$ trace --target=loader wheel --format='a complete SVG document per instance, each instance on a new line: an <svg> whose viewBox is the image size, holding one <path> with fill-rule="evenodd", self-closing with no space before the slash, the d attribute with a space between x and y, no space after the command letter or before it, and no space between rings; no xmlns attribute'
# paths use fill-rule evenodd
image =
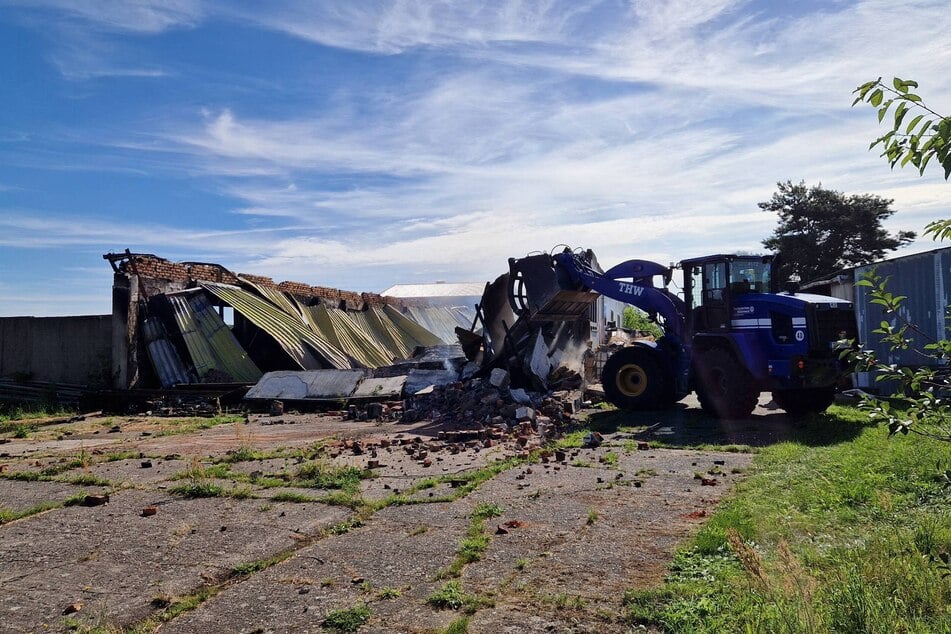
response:
<svg viewBox="0 0 951 634"><path fill-rule="evenodd" d="M782 390L772 391L772 397L776 404L792 417L801 417L813 413L820 413L826 410L834 401L835 388L831 386L824 388L817 388Z"/></svg>
<svg viewBox="0 0 951 634"><path fill-rule="evenodd" d="M695 369L698 382L697 391L701 406L705 412L718 418L728 420L746 418L751 414L757 403L759 393L749 372L739 364L731 354L722 349L712 349L702 354L697 361Z"/></svg>
<svg viewBox="0 0 951 634"><path fill-rule="evenodd" d="M605 364L601 377L602 384L607 400L621 409L651 409L661 405L672 386L672 377L668 376L656 358L657 353L650 349L642 347L631 347L621 349L609 358Z"/></svg>

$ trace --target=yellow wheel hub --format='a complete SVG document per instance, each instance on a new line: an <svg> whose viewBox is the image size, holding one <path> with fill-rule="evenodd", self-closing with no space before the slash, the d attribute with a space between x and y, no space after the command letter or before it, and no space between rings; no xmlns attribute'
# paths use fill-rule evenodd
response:
<svg viewBox="0 0 951 634"><path fill-rule="evenodd" d="M642 395L647 388L647 374L641 366L633 364L629 364L621 367L616 375L616 385L619 391L624 395L628 397L637 397Z"/></svg>

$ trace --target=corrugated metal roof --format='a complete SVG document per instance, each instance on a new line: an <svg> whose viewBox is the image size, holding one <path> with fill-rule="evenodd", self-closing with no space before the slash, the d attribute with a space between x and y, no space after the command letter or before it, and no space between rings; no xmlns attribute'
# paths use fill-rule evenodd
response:
<svg viewBox="0 0 951 634"><path fill-rule="evenodd" d="M475 283L446 283L440 282L425 284L396 284L381 292L380 295L401 298L457 297L481 297L485 286L485 282Z"/></svg>
<svg viewBox="0 0 951 634"><path fill-rule="evenodd" d="M201 286L232 307L250 321L273 337L296 363L303 369L310 370L328 366L339 368L348 368L353 367L349 359L322 336L307 327L302 318L295 318L268 302L240 288L229 285L211 282L200 282Z"/></svg>
<svg viewBox="0 0 951 634"><path fill-rule="evenodd" d="M278 289L258 284L244 278L239 278L243 283L253 288L263 297L295 319L303 321L302 315L298 309L299 305L297 301L290 298L282 291Z"/></svg>
<svg viewBox="0 0 951 634"><path fill-rule="evenodd" d="M319 305L302 308L312 317L312 322L327 339L332 342L341 350L366 367L377 367L391 363L394 356L383 346L374 339L369 331L365 326L361 327L354 316L360 313L350 313L340 309L329 308Z"/></svg>
<svg viewBox="0 0 951 634"><path fill-rule="evenodd" d="M470 329L475 318L475 308L455 307L431 307L407 306L405 315L438 336L444 343L449 344L455 343L457 339L455 332L455 327L461 327L467 330Z"/></svg>
<svg viewBox="0 0 951 634"><path fill-rule="evenodd" d="M184 339L199 378L205 378L211 370L216 370L230 376L234 381L245 382L256 382L261 376L261 372L237 341L233 334L214 309L203 294L192 293L188 297L171 293L166 296L171 304L176 323Z"/></svg>
<svg viewBox="0 0 951 634"><path fill-rule="evenodd" d="M402 314L392 306L387 305L383 307L383 313L393 322L394 326L404 333L407 341L413 341L409 354L417 347L421 346L426 347L439 345L443 343L440 338L416 322Z"/></svg>
<svg viewBox="0 0 951 634"><path fill-rule="evenodd" d="M266 373L257 384L246 393L245 399L281 399L294 400L315 399L330 400L347 398L353 393L365 374L363 370L329 370L287 371L276 371Z"/></svg>
<svg viewBox="0 0 951 634"><path fill-rule="evenodd" d="M146 348L150 359L162 386L166 388L179 384L189 383L191 379L185 366L174 347L168 339L166 332L160 321L153 317L149 317L142 320L141 327L146 344Z"/></svg>

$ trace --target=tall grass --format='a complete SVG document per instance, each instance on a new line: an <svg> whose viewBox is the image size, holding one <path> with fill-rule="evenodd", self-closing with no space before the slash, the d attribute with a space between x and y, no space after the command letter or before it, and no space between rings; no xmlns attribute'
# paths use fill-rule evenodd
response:
<svg viewBox="0 0 951 634"><path fill-rule="evenodd" d="M628 623L659 626L670 632L882 632L951 632L951 581L932 560L951 549L951 492L939 475L951 466L951 447L946 443L919 438L888 438L885 429L865 424L865 415L851 408L833 407L828 414L813 420L827 426L852 427L850 434L829 437L829 443L784 442L759 450L748 478L740 484L690 544L676 557L666 584L658 589L629 592L626 598Z"/></svg>

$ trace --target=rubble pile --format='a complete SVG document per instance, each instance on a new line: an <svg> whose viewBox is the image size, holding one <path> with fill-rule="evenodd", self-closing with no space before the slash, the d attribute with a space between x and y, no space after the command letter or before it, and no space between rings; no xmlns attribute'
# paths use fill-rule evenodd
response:
<svg viewBox="0 0 951 634"><path fill-rule="evenodd" d="M452 442L456 441L479 440L490 442L513 438L520 447L539 446L549 439L559 436L565 426L571 422L571 415L580 409L580 392L564 391L549 393L529 392L523 389L510 387L510 378L506 370L496 369L486 378L475 378L434 387L431 391L407 399L403 418L405 422L430 421L438 430L438 438Z"/></svg>

